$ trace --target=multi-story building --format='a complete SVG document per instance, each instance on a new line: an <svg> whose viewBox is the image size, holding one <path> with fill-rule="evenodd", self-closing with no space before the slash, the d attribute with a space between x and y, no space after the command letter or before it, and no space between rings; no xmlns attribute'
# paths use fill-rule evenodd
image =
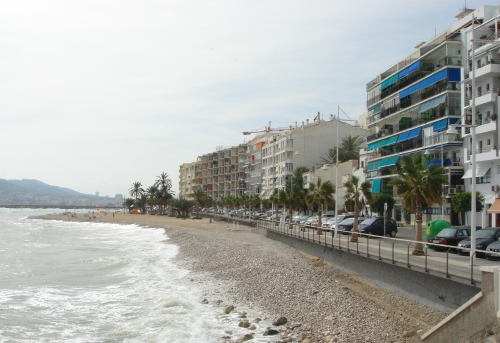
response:
<svg viewBox="0 0 500 343"><path fill-rule="evenodd" d="M351 125L330 115L329 120L323 120L318 118L311 123L308 120L300 126L296 125L280 132L268 135L265 139L262 148L262 176L261 197L266 198L270 197L274 189L285 189L286 181L293 174L293 170L300 166L305 166L310 170L320 168L324 163L322 158L327 158L329 149L336 147L337 143L341 143L342 139L348 136L352 137L357 136L366 141L368 131L356 125Z"/></svg>
<svg viewBox="0 0 500 343"><path fill-rule="evenodd" d="M266 142L266 137L273 135L274 134L270 132L266 132L258 135L248 142L247 149L247 157L244 163L246 175L246 193L250 195L260 195L262 188L262 173L263 175L262 162L263 148Z"/></svg>
<svg viewBox="0 0 500 343"><path fill-rule="evenodd" d="M471 14L469 10L463 10L457 15L458 21L447 29L427 42L418 44L412 53L389 68L367 84L367 107L368 111L367 124L370 129L366 154L366 167L367 179L372 181L372 193L387 193L395 196L396 204L393 215L396 221L413 222L414 218L410 213L404 214L402 205L389 183L391 176L391 170L402 156L423 152L428 156L427 165L439 165L445 167L448 175L448 184L443 191L448 198L457 191L463 191L464 156L462 150L462 138L459 131L447 132L450 125L460 121L462 112L461 82L463 61L467 59L467 53L464 49L464 32L471 23ZM433 204L425 210L424 221L435 219L445 219L457 224L458 216L452 211L449 201L443 205Z"/></svg>
<svg viewBox="0 0 500 343"><path fill-rule="evenodd" d="M246 185L244 165L247 155L247 144L239 144L241 145L230 147L217 146L216 151L198 157L196 162L185 163L180 166L179 187L180 191L179 196L192 200L192 194L196 189L200 189L214 199L218 199L223 196L240 196L244 194L246 190Z"/></svg>
<svg viewBox="0 0 500 343"><path fill-rule="evenodd" d="M461 34L464 73L462 87L463 100L462 104L464 117L461 124L475 126L475 143L473 147L472 136L472 129L467 127L461 127L461 135L464 140L463 153L466 169L463 178L466 190L470 191L472 183L472 168L476 168L476 190L485 197L485 204L484 209L478 216L476 225L487 226L500 226L500 199L498 199L500 190L500 160L498 148L499 141L497 116L500 110L498 97L500 93L500 59L498 53L500 46L500 6L483 6L474 11L469 10L465 19L469 25L463 29ZM476 162L475 166L471 166L471 156L474 149ZM474 40L474 44L470 40Z"/></svg>
<svg viewBox="0 0 500 343"><path fill-rule="evenodd" d="M198 181L196 177L196 173L200 168L201 162L197 161L196 162L184 163L180 165L179 172L179 197L188 199L192 200L193 199L191 195L198 187Z"/></svg>

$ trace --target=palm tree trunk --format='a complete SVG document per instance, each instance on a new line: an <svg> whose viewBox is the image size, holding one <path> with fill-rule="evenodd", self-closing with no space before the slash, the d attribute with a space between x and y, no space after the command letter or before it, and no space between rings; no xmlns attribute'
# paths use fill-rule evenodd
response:
<svg viewBox="0 0 500 343"><path fill-rule="evenodd" d="M361 207L358 199L355 199L354 220L351 238L350 241L353 242L358 242L358 226L359 208Z"/></svg>
<svg viewBox="0 0 500 343"><path fill-rule="evenodd" d="M318 218L317 236L318 235L322 235L322 219L323 205L321 202L319 205Z"/></svg>
<svg viewBox="0 0 500 343"><path fill-rule="evenodd" d="M414 255L421 256L425 255L424 254L422 240L422 206L421 202L417 199L416 208L415 218L416 226L415 242L416 241L412 254Z"/></svg>
<svg viewBox="0 0 500 343"><path fill-rule="evenodd" d="M292 206L290 206L289 209L289 229L292 230L293 228L292 214L293 212Z"/></svg>

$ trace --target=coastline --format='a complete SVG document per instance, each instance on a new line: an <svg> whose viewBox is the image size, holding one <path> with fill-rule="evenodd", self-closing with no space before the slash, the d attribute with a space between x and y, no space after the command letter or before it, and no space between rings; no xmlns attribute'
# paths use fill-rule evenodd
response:
<svg viewBox="0 0 500 343"><path fill-rule="evenodd" d="M243 227L235 231L229 230L226 222L208 223L208 219L196 220L189 219L183 220L164 216L119 214L114 215L96 214L97 218L91 220L80 214L73 218L63 215L48 215L34 218L39 219L136 224L143 227L163 228L172 243L179 246L179 252L175 262L190 271L189 280L202 286L209 279L219 287L206 290L204 294L210 303L222 299L224 303L234 305L237 312L239 306L251 308L274 319L283 316L287 318L289 323L301 323L299 327L286 331L290 342L420 342L420 335L447 315L413 302L372 285L359 276L342 273L323 261L307 255L291 247L251 232L249 228Z"/></svg>

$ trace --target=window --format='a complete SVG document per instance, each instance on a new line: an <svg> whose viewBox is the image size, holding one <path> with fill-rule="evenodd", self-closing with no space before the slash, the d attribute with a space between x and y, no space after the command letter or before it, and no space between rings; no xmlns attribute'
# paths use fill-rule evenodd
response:
<svg viewBox="0 0 500 343"><path fill-rule="evenodd" d="M486 91L489 91L490 89L490 84L488 84L490 83L486 84Z"/></svg>
<svg viewBox="0 0 500 343"><path fill-rule="evenodd" d="M487 139L487 145L491 145L491 139Z"/></svg>
<svg viewBox="0 0 500 343"><path fill-rule="evenodd" d="M477 177L476 180L476 184L490 183L491 181L491 169L489 169L486 174L482 177ZM470 182L472 183L472 179Z"/></svg>
<svg viewBox="0 0 500 343"><path fill-rule="evenodd" d="M429 214L440 215L442 212L442 208L438 207L440 208L428 208L423 211L423 214Z"/></svg>

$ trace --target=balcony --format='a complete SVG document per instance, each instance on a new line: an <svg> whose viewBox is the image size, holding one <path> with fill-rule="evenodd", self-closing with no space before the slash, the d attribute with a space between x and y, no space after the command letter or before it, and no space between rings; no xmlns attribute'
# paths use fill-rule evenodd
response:
<svg viewBox="0 0 500 343"><path fill-rule="evenodd" d="M476 163L489 160L496 159L498 156L498 151L497 149L493 149L491 145L487 147L481 148L480 149L476 149ZM470 162L471 157L471 153L472 154L470 150L468 150L467 154L467 158Z"/></svg>

